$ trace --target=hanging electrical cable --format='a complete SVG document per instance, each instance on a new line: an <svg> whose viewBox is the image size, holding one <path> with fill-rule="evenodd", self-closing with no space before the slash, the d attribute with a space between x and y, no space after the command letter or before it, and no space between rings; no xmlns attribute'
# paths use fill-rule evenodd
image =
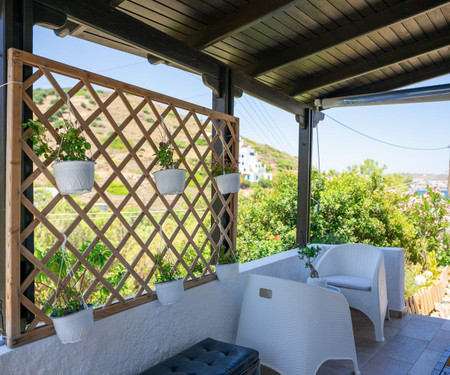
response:
<svg viewBox="0 0 450 375"><path fill-rule="evenodd" d="M247 123L250 125L255 132L255 134L262 133L263 137L263 142L264 140L267 144L269 142L270 138L265 132L263 128L259 128L255 129L253 126L251 119L252 117L251 115L245 106L244 107L240 101L237 102L243 110L247 115L248 119Z"/></svg>
<svg viewBox="0 0 450 375"><path fill-rule="evenodd" d="M450 148L450 146L446 146L433 148L421 148L411 147L399 145L381 140L368 135L354 129L349 126L330 116L326 114L324 115L338 124L360 135L380 143L388 145L394 147L411 150L422 151L435 151Z"/></svg>
<svg viewBox="0 0 450 375"><path fill-rule="evenodd" d="M252 97L249 98L253 103L255 107L258 107L258 111L254 110L260 120L266 123L267 127L271 129L274 136L283 147L293 155L295 154L295 150L293 151L291 147L285 140L281 135L281 131L276 124L276 122L269 113L261 101L259 101ZM265 112L265 116L260 116L261 112Z"/></svg>

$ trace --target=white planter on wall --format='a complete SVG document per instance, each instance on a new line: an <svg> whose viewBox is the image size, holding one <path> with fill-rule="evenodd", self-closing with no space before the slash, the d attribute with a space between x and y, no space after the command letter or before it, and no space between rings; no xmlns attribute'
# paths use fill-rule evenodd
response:
<svg viewBox="0 0 450 375"><path fill-rule="evenodd" d="M231 282L237 279L239 275L239 264L240 263L236 262L235 263L223 264L216 264L215 269L216 273L220 282Z"/></svg>
<svg viewBox="0 0 450 375"><path fill-rule="evenodd" d="M162 169L164 170L157 171L153 173L157 187L159 193L163 195L170 194L180 194L184 192L185 184L186 170L182 169Z"/></svg>
<svg viewBox="0 0 450 375"><path fill-rule="evenodd" d="M54 170L55 178L58 189L63 195L76 194L83 194L91 191L94 183L94 178L95 162L91 161L62 161L58 162L55 162L52 166Z"/></svg>
<svg viewBox="0 0 450 375"><path fill-rule="evenodd" d="M169 305L174 304L183 300L184 296L184 292L183 277L176 280L163 282L154 284L156 292L159 302L163 305Z"/></svg>
<svg viewBox="0 0 450 375"><path fill-rule="evenodd" d="M51 317L58 337L63 344L79 342L92 334L93 325L94 321L93 316L93 309L91 305L87 308L61 317Z"/></svg>
<svg viewBox="0 0 450 375"><path fill-rule="evenodd" d="M240 173L228 173L230 174L225 174L214 177L220 192L220 193L224 194L235 193L239 191L240 187Z"/></svg>

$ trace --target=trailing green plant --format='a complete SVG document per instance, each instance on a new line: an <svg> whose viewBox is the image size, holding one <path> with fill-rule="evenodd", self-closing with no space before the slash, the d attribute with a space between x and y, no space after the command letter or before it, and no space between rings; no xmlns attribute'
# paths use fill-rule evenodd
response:
<svg viewBox="0 0 450 375"><path fill-rule="evenodd" d="M211 168L211 172L214 178L215 177L225 174L236 173L238 172L238 162L234 163L230 161L226 161L224 164L214 163Z"/></svg>
<svg viewBox="0 0 450 375"><path fill-rule="evenodd" d="M33 131L29 137L33 144L33 150L38 157L42 155L46 158L52 158L58 161L76 160L80 160L84 161L93 159L86 154L91 148L91 144L81 135L79 131L70 120L64 120L64 125L55 128L61 139L61 144L54 147L50 145L50 141L47 136L47 131L44 125L39 120L30 120L22 124L23 128L31 128Z"/></svg>
<svg viewBox="0 0 450 375"><path fill-rule="evenodd" d="M299 259L305 262L305 268L309 268L310 270L310 277L313 278L318 278L319 276L318 272L315 268L312 263L314 260L319 254L321 250L322 250L320 246L307 246L298 250L298 254Z"/></svg>
<svg viewBox="0 0 450 375"><path fill-rule="evenodd" d="M59 317L66 316L84 309L84 305L78 290L74 287L67 286L59 292L57 297L55 301L51 307L51 317Z"/></svg>
<svg viewBox="0 0 450 375"><path fill-rule="evenodd" d="M174 151L173 147L170 146L170 142L168 141L166 142L161 142L159 143L159 147L155 155L158 158L159 164L163 169L173 169L177 163L177 162L174 158Z"/></svg>
<svg viewBox="0 0 450 375"><path fill-rule="evenodd" d="M219 249L218 257L217 262L219 264L227 264L236 263L237 261L235 254L235 252L230 248L227 249L225 246L221 246Z"/></svg>
<svg viewBox="0 0 450 375"><path fill-rule="evenodd" d="M167 260L165 260L162 254L157 254L155 257L155 268L156 266L155 272L153 276L155 281L153 282L158 283L176 280L181 276L178 270L175 266L174 262Z"/></svg>

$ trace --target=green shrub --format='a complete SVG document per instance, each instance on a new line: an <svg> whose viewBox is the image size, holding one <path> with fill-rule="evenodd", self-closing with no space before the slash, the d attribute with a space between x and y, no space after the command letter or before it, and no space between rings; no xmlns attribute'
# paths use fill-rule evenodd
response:
<svg viewBox="0 0 450 375"><path fill-rule="evenodd" d="M150 123L154 123L154 119L149 117L150 118L146 118L145 121Z"/></svg>
<svg viewBox="0 0 450 375"><path fill-rule="evenodd" d="M116 137L108 147L115 150L125 150L127 149L125 145L119 137ZM134 147L134 142L128 139L127 140L131 147ZM103 143L110 137L105 137L101 139L102 144Z"/></svg>
<svg viewBox="0 0 450 375"><path fill-rule="evenodd" d="M189 143L183 140L177 140L176 142L177 146L181 149L186 149L188 147Z"/></svg>
<svg viewBox="0 0 450 375"><path fill-rule="evenodd" d="M196 140L196 144L200 146L208 146L208 145L207 141L202 138L200 138Z"/></svg>
<svg viewBox="0 0 450 375"><path fill-rule="evenodd" d="M124 185L120 182L113 181L108 187L107 190L110 194L114 195L125 196L128 194L128 191Z"/></svg>

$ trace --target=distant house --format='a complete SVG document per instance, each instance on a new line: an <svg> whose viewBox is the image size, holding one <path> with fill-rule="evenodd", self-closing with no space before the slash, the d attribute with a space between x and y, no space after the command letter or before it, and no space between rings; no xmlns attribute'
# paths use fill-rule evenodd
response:
<svg viewBox="0 0 450 375"><path fill-rule="evenodd" d="M258 183L261 179L272 180L273 177L271 172L266 172L266 166L258 161L258 156L254 149L250 146L245 146L242 138L238 141L240 142L239 147L240 152L239 159L239 172L244 176L244 180L253 183Z"/></svg>

